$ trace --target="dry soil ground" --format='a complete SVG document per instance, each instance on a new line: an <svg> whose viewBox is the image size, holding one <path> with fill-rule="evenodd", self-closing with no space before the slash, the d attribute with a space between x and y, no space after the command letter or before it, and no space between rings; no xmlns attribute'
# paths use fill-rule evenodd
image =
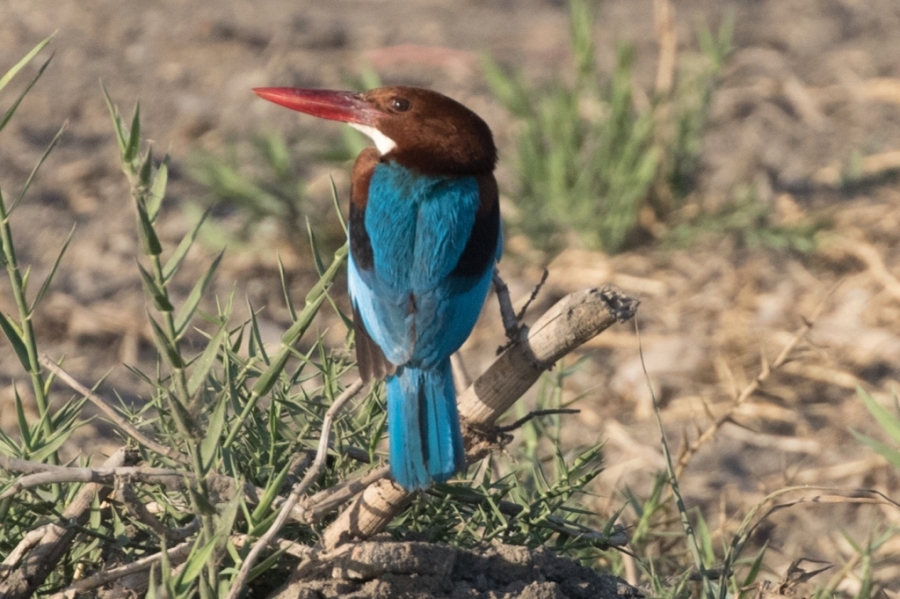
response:
<svg viewBox="0 0 900 599"><path fill-rule="evenodd" d="M570 290L611 281L643 299L640 322L646 366L664 405L662 416L672 444L696 438L760 372L760 355L771 361L820 305L823 310L789 362L769 378L691 462L681 477L689 506L702 506L709 522L727 536L752 506L776 489L795 484L874 488L900 498L898 472L853 438L850 429L879 434L855 393L860 384L886 404L900 374L900 189L891 171L900 161L900 4L895 0L689 0L677 3L677 29L682 49L695 48L694 31L700 20L716 26L729 11L735 15L735 46L715 95L694 202L708 208L733 201L738 190L753 186L756 201L773 207L778 222L824 217L830 226L817 251L806 255L743 246L728 235L676 251L642 248L612 258L573 249L554 259L543 303ZM314 140L326 128L255 99L249 88L268 84L341 88L369 64L388 82L430 86L466 102L492 125L503 147L501 180L510 181L513 121L489 94L478 67L481 51L539 81L568 65L567 10L559 1L294 0L234 1L6 0L0 4L0 67L7 67L54 30L54 61L0 140L0 185L7 196L17 189L63 120L68 129L14 223L22 262L43 276L73 223L77 224L74 240L37 323L43 349L54 358L66 354L68 370L88 383L112 371L107 387L137 395L141 384L120 365L153 358L134 261L138 250L131 209L98 79L126 112L140 99L146 135L173 155L173 179L165 229L171 243L189 226L178 206L201 192L183 173L193 150L240 147L252 133L275 128ZM583 410L565 429L572 443L599 436L607 441L607 469L599 483L596 508L609 514L620 506L625 485L644 493L663 463L633 331L623 327L597 338L587 350L592 359L567 384ZM877 527L900 522L895 509L839 504L796 507L773 516L759 541L768 540L774 579L798 556L843 564L856 554L843 535L863 544ZM308 282L309 258L293 251L290 241L272 235L227 254L216 286L225 294L235 285L265 310L263 323L275 338L286 322L277 279L276 250L287 260L298 296ZM599 65L609 71L616 41L631 42L637 50L635 82L647 90L652 84L658 55L651 0L607 0L600 5L596 29ZM525 253L507 258L504 273L517 293L525 295L550 257ZM485 319L467 353L473 373L502 335L496 316ZM301 165L312 194L328 197L328 172L346 189L345 167ZM900 591L899 541L882 548L878 578L895 592ZM22 378L8 344L0 345L0 401L10 401L13 382ZM840 174L853 165L862 177L851 190L840 186ZM79 442L96 450L98 432L87 428ZM198 268L217 248L206 246L195 253ZM840 587L851 594L859 581L846 574ZM14 425L5 406L0 416L5 431ZM11 310L8 291L1 291L0 309ZM511 254L528 243L510 239ZM503 202L516 203L509 186Z"/></svg>

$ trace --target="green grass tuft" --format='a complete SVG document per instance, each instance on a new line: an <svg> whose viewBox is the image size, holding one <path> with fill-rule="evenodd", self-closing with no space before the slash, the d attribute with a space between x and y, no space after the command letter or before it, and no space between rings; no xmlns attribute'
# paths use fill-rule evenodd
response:
<svg viewBox="0 0 900 599"><path fill-rule="evenodd" d="M520 121L516 147L517 188L513 192L519 211L512 224L541 248L553 253L576 241L585 246L613 253L620 251L638 226L640 213L646 206L654 209L663 220L676 208L690 187L700 150L700 138L708 111L714 79L731 44L728 24L715 36L704 30L701 40L707 59L698 67L681 69L674 90L659 95L645 108L637 108L633 83L633 49L626 45L619 46L615 69L607 79L597 74L594 62L595 48L592 37L593 18L587 0L570 0L570 42L575 72L541 87L530 87L519 73L507 74L489 58L483 61L486 78L496 98Z"/></svg>

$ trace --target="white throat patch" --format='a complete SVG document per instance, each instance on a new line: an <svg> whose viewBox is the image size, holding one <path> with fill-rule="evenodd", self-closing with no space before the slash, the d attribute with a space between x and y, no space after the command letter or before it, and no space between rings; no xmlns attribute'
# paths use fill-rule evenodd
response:
<svg viewBox="0 0 900 599"><path fill-rule="evenodd" d="M375 128L371 126L354 123L347 123L352 127L360 131L372 139L372 140L382 156L393 150L398 145L391 139Z"/></svg>

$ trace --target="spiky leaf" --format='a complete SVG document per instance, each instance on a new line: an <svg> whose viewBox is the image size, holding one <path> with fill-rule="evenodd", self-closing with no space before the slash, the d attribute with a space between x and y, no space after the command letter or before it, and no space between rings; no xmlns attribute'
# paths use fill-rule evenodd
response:
<svg viewBox="0 0 900 599"><path fill-rule="evenodd" d="M22 332L16 324L11 321L0 310L0 326L11 343L20 362L26 371L30 371L30 361Z"/></svg>
<svg viewBox="0 0 900 599"><path fill-rule="evenodd" d="M217 269L224 254L224 249L217 256L201 278L197 282L192 289L190 294L176 314L175 319L175 327L176 335L180 337L184 332L185 328L193 316L198 306L201 299Z"/></svg>

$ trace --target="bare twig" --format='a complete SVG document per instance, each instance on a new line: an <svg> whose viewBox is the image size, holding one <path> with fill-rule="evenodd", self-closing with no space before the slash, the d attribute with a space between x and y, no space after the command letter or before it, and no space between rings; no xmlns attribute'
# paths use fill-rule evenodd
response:
<svg viewBox="0 0 900 599"><path fill-rule="evenodd" d="M370 485L388 476L390 470L390 466L384 466L374 470L359 478L347 481L328 489L324 490L309 498L306 504L304 521L309 522L317 520L327 513L351 499L363 491Z"/></svg>
<svg viewBox="0 0 900 599"><path fill-rule="evenodd" d="M60 483L91 483L108 486L113 486L118 478L129 477L136 481L149 484L161 484L171 488L183 488L185 478L191 478L192 474L180 471L167 469L133 467L91 468L68 467L34 463L25 460L0 456L0 467L10 472L18 472L29 470L35 472L25 476L14 482L12 486L0 496L0 500L10 497L24 490L47 484ZM44 466L39 471L35 466Z"/></svg>
<svg viewBox="0 0 900 599"><path fill-rule="evenodd" d="M0 467L10 473L28 475L56 471L68 471L69 467L32 461L19 458L14 458L3 455L0 455ZM0 499L6 496L2 495Z"/></svg>
<svg viewBox="0 0 900 599"><path fill-rule="evenodd" d="M757 528L772 515L782 510L803 504L864 504L887 505L900 509L900 504L879 491L873 489L855 488L851 489L822 486L812 486L804 485L799 486L783 488L771 493L753 507L745 517L732 539L731 544L726 553L725 561L733 563L739 556L747 542L753 537ZM821 491L828 494L818 495L803 495L795 500L782 503L774 504L775 500L792 493L808 493L812 491ZM760 516L759 514L763 507L771 503L773 504Z"/></svg>
<svg viewBox="0 0 900 599"><path fill-rule="evenodd" d="M149 512L146 505L139 499L133 486L131 477L121 477L117 479L115 496L117 500L121 501L130 514L138 521L142 522L157 534L159 537L164 539L168 537L168 530L158 518Z"/></svg>
<svg viewBox="0 0 900 599"><path fill-rule="evenodd" d="M458 400L460 417L471 427L491 425L525 393L537 379L559 359L617 322L625 322L633 317L639 302L609 286L604 288L578 291L564 297L539 318L527 331L527 337L500 356L489 368Z"/></svg>
<svg viewBox="0 0 900 599"><path fill-rule="evenodd" d="M536 417L558 414L575 414L580 413L580 409L562 408L557 409L544 409L532 411L528 414L509 425L498 427L496 427L496 431L502 433L507 433L517 429Z"/></svg>
<svg viewBox="0 0 900 599"><path fill-rule="evenodd" d="M24 490L51 483L93 483L113 487L119 478L126 477L137 483L162 485L171 490L184 490L186 483L193 480L193 473L176 470L140 467L92 468L66 467L29 461L0 455L0 468L9 472L27 475L17 481L0 496L1 500ZM291 511L291 518L299 522L310 523L349 500L369 485L387 475L389 467L381 467L357 479L349 480L317 493L302 505L295 505ZM215 474L209 476L209 482L220 495L229 495L240 488L244 498L250 505L257 505L265 490L245 481L242 487L231 477ZM286 498L276 498L272 505L277 508L284 505Z"/></svg>
<svg viewBox="0 0 900 599"><path fill-rule="evenodd" d="M189 465L190 461L187 456L149 438L126 420L114 409L95 393L80 383L54 362L45 355L40 358L41 364L77 392L89 400L99 409L121 430L139 443L159 454L183 464Z"/></svg>
<svg viewBox="0 0 900 599"><path fill-rule="evenodd" d="M162 551L127 564L99 572L76 582L66 588L63 592L52 595L49 599L66 599L121 578L149 570L153 566L162 560ZM194 541L185 541L166 551L167 558L173 565L182 562L189 556L194 544Z"/></svg>
<svg viewBox="0 0 900 599"><path fill-rule="evenodd" d="M70 524L80 525L87 521L92 503L98 496L103 497L108 493L108 489L98 484L88 484L79 492L63 514L63 521L68 525L54 524L46 527L46 532L38 543L27 553L14 550L10 555L16 555L21 562L4 561L6 578L0 583L0 597L7 599L30 598L43 583L47 576L56 566L59 560L68 549L76 534L77 527ZM127 452L123 449L119 449L103 465L110 468L122 466L126 462ZM34 541L28 538L29 543Z"/></svg>
<svg viewBox="0 0 900 599"><path fill-rule="evenodd" d="M328 450L332 424L336 416L343 408L363 387L363 381L359 379L352 384L338 397L327 411L323 419L321 435L315 460L303 479L295 486L290 495L283 505L276 519L267 531L259 540L244 560L238 575L229 592L226 599L236 599L240 595L252 569L259 556L274 539L289 517L293 508L312 483L319 477L324 469Z"/></svg>
<svg viewBox="0 0 900 599"><path fill-rule="evenodd" d="M824 309L825 305L824 300L814 311L810 317L795 333L793 337L770 365L763 356L760 374L747 385L725 413L716 418L710 426L700 434L696 440L683 449L674 470L675 478L679 477L699 449L712 438L725 423L731 421L734 414L741 405L757 391L761 384L765 382L771 375L783 365L796 347L806 336L812 328L815 321Z"/></svg>
<svg viewBox="0 0 900 599"><path fill-rule="evenodd" d="M24 558L27 553L41 541L53 525L47 524L34 529L25 534L13 551L8 555L0 565L0 580L5 580L9 572Z"/></svg>
<svg viewBox="0 0 900 599"><path fill-rule="evenodd" d="M322 534L322 544L326 551L351 540L365 539L381 532L390 521L412 501L415 493L408 492L391 479L382 479L367 487L338 517Z"/></svg>
<svg viewBox="0 0 900 599"><path fill-rule="evenodd" d="M531 294L522 307L516 316L516 319L519 323L523 321L526 313L531 304L537 297L540 291L547 280L550 272L545 268L543 271L541 279L533 289Z"/></svg>
<svg viewBox="0 0 900 599"><path fill-rule="evenodd" d="M500 347L497 353L499 354L512 344L519 341L522 331L510 298L509 289L507 285L499 275L499 270L495 269L493 278L493 282L498 300L500 309L501 317L508 342L507 345Z"/></svg>
<svg viewBox="0 0 900 599"><path fill-rule="evenodd" d="M273 543L281 551L299 559L306 559L314 551L313 547L307 545L303 545L295 541L278 537L274 539ZM249 545L257 539L246 534L239 534L231 536L231 542L238 548Z"/></svg>
<svg viewBox="0 0 900 599"><path fill-rule="evenodd" d="M351 544L346 544L335 549L326 551L322 549L315 550L306 557L293 571L290 578L282 588L289 587L295 582L304 578L312 571L323 564L340 557L351 551L355 546Z"/></svg>

